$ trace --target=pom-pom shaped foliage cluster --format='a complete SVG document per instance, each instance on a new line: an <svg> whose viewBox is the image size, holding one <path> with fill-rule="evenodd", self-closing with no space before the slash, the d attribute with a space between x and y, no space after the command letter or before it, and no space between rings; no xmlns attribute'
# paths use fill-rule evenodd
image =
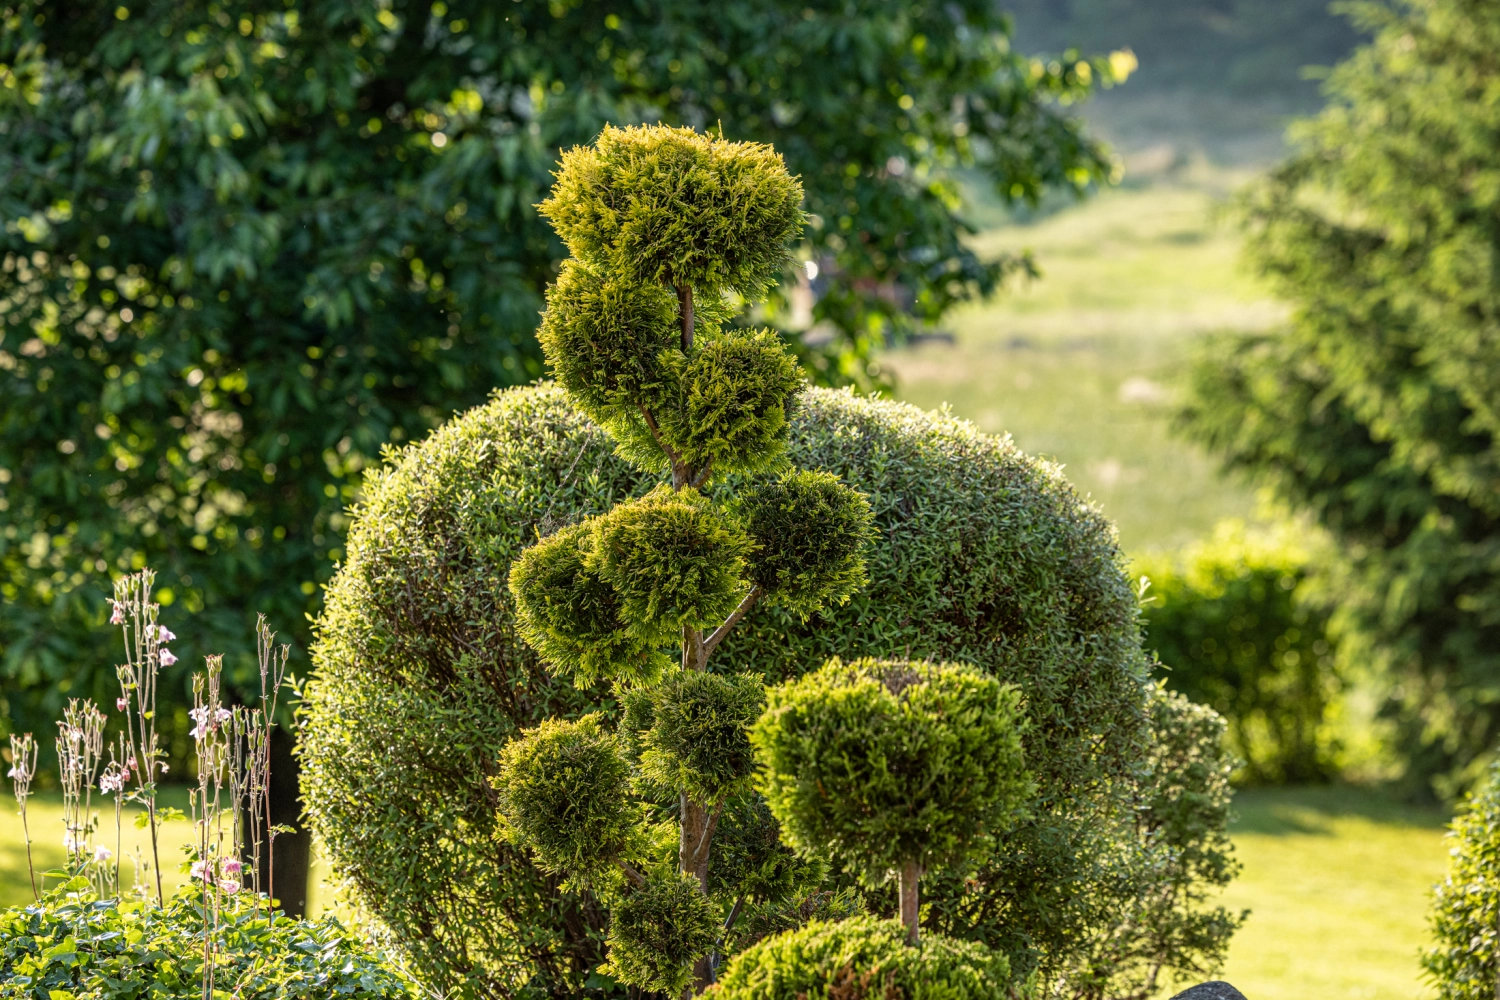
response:
<svg viewBox="0 0 1500 1000"><path fill-rule="evenodd" d="M1018 689L963 665L863 659L846 664L835 658L813 673L770 690L767 709L752 733L763 774L761 788L791 844L807 852L828 854L875 875L915 861L922 869L952 864L1013 825L1031 788L1022 760Z"/></svg>
<svg viewBox="0 0 1500 1000"><path fill-rule="evenodd" d="M796 931L767 938L733 958L709 995L714 1000L840 1000L847 997L877 1000L1009 1000L1010 968L1005 956L977 943L930 936L918 947L909 947L899 922L864 916L837 922L815 921Z"/></svg>
<svg viewBox="0 0 1500 1000"><path fill-rule="evenodd" d="M782 842L780 826L761 795L757 794L734 799L721 814L714 838L712 861L709 870L711 887L729 897L745 899L754 904L776 904L788 902L807 890L816 888L823 880L827 867L821 858L796 853Z"/></svg>
<svg viewBox="0 0 1500 1000"><path fill-rule="evenodd" d="M669 788L685 790L694 800L719 804L732 794L744 791L753 773L754 758L747 731L759 716L764 702L764 691L758 676L712 674L701 671L679 671L650 692L653 722L642 738L641 768L649 779Z"/></svg>
<svg viewBox="0 0 1500 1000"><path fill-rule="evenodd" d="M1184 810L1196 800L1197 763L1147 766L1159 740L1194 734L1168 713L1154 736L1136 599L1107 522L1076 495L1056 469L958 421L896 403L810 388L799 397L784 456L792 469L830 472L868 498L876 529L865 557L869 582L848 599L807 616L767 601L756 604L716 652L728 668L780 682L852 650L876 656L966 662L1023 692L1027 765L1045 793L1027 801L1029 817L1001 836L970 879L930 876L923 882L925 938L947 934L981 941L1009 955L1018 975L1109 991L1133 969L1193 969L1225 935L1217 930L1159 942L1155 920L1121 923L1121 916L1172 898L1178 883L1202 887L1211 876L1161 863L1215 844L1225 829L1224 788L1215 793L1218 813L1173 819L1170 838L1140 819L1169 788ZM489 774L509 740L549 718L579 718L615 695L607 682L577 689L573 677L557 676L518 632L517 604L506 583L511 566L535 540L655 489L658 476L618 458L615 440L554 385L507 391L404 450L368 479L318 628L301 736L307 809L339 877L348 879L360 904L383 923L428 983L446 990L470 982L507 995L531 986L566 995L580 992L603 957L609 910L587 888L563 888L502 836ZM713 844L729 848L730 809ZM870 904L890 907L889 889L869 892ZM793 926L768 913L756 927Z"/></svg>
<svg viewBox="0 0 1500 1000"><path fill-rule="evenodd" d="M1450 837L1453 843L1448 874L1435 890L1430 922L1436 945L1422 956L1422 966L1441 1000L1493 1000L1500 977L1500 765L1491 766L1484 787L1469 796L1453 822Z"/></svg>
<svg viewBox="0 0 1500 1000"><path fill-rule="evenodd" d="M611 872L627 851L638 821L625 794L631 774L615 737L601 730L596 717L588 716L576 721L549 720L507 745L500 757L500 806L511 841L532 848L538 865L545 870L585 878Z"/></svg>
<svg viewBox="0 0 1500 1000"><path fill-rule="evenodd" d="M775 278L788 259L788 245L801 226L802 185L786 171L779 154L767 145L729 142L685 128L605 128L594 145L565 151L552 195L539 206L576 259L634 282L692 286L707 290L730 288L754 295Z"/></svg>
<svg viewBox="0 0 1500 1000"><path fill-rule="evenodd" d="M797 471L749 488L739 497L745 529L758 547L750 577L768 601L803 616L821 606L843 601L863 583L865 570L863 552L873 538L866 498L843 487L835 475L825 472Z"/></svg>
<svg viewBox="0 0 1500 1000"><path fill-rule="evenodd" d="M680 995L690 980L693 961L709 950L720 928L713 909L693 877L670 872L658 872L642 885L628 889L612 908L608 939L609 961L600 970L644 990L661 992L672 997Z"/></svg>
<svg viewBox="0 0 1500 1000"><path fill-rule="evenodd" d="M650 468L670 467L674 486L701 485L708 475L753 472L774 463L783 445L789 402L803 381L793 356L774 333L722 328L731 311L728 297L752 301L776 280L789 260L788 245L801 229L800 186L771 147L727 141L685 129L649 126L605 130L594 145L565 152L553 194L540 206L573 254L548 292L540 339L550 368L580 406L614 433L622 454Z"/></svg>

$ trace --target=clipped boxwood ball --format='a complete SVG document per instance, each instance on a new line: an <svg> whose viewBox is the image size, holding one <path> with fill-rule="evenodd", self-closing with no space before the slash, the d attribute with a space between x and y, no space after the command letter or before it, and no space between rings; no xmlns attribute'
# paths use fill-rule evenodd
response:
<svg viewBox="0 0 1500 1000"><path fill-rule="evenodd" d="M1010 967L1005 956L982 945L934 935L926 937L918 947L908 947L900 922L864 916L836 922L813 921L801 929L767 938L736 956L723 971L717 984L704 995L709 1000L842 1000L847 997L874 1000L1009 1000Z"/></svg>
<svg viewBox="0 0 1500 1000"><path fill-rule="evenodd" d="M508 390L404 449L369 478L318 623L301 736L305 803L335 872L406 951L429 984L444 989L471 982L484 993L579 991L602 959L607 913L591 895L566 893L499 833L493 771L507 741L551 716L578 717L616 698L607 681L579 690L571 677L554 676L520 637L508 577L513 560L538 538L650 491L659 480L615 456L615 442L551 385ZM1108 522L1079 497L1056 469L964 423L895 403L813 388L801 393L790 423L786 455L793 467L828 471L869 499L875 535L865 557L869 582L845 604L803 618L793 609L759 604L717 651L713 663L725 672L761 673L770 684L801 675L835 655L964 661L1020 688L1027 721L1026 760L1038 787L1026 820L1003 835L993 858L968 880L931 877L923 882L926 932L979 939L1009 955L1018 974L1056 975L1090 961L1091 950L1138 900L1158 898L1155 876L1121 875L1142 851L1134 811L1149 799L1146 663L1140 647L1136 602Z"/></svg>

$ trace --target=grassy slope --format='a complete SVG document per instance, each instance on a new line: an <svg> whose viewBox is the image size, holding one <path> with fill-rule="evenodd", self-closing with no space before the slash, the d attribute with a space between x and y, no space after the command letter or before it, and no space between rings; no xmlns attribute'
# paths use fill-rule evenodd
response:
<svg viewBox="0 0 1500 1000"><path fill-rule="evenodd" d="M1249 516L1254 505L1248 487L1220 479L1207 456L1170 437L1163 409L1170 398L1173 375L1195 338L1212 331L1263 329L1282 316L1282 308L1238 269L1235 233L1214 221L1214 208L1241 177L1198 167L1148 187L1112 191L1029 224L990 230L977 241L986 252L1034 251L1043 272L1043 280L1015 288L953 317L954 343L928 342L883 358L897 376L899 397L929 409L947 404L986 431L1011 434L1023 449L1063 462L1069 477L1118 523L1123 544L1130 550L1176 546L1206 533L1221 516Z"/></svg>

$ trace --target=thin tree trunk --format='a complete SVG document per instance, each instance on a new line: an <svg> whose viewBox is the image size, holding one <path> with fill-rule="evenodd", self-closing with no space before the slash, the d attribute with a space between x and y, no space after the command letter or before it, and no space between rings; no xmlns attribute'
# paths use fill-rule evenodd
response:
<svg viewBox="0 0 1500 1000"><path fill-rule="evenodd" d="M907 931L907 944L916 947L919 943L919 907L918 884L922 869L916 861L907 861L902 864L899 875L900 918Z"/></svg>
<svg viewBox="0 0 1500 1000"><path fill-rule="evenodd" d="M694 325L694 315L693 290L691 285L684 283L677 286L679 299L681 330L681 346L684 353L688 352L693 345Z"/></svg>

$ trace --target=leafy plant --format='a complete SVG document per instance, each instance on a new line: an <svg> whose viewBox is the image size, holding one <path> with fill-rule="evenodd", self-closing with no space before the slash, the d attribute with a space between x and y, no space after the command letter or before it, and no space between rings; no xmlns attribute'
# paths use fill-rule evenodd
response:
<svg viewBox="0 0 1500 1000"><path fill-rule="evenodd" d="M508 837L547 870L590 882L611 907L606 973L637 988L677 995L691 979L699 992L710 980L719 920L709 876L715 827L729 800L747 793L753 764L747 733L764 700L760 678L707 673L710 655L757 602L794 604L804 616L846 600L864 582L863 549L870 538L870 510L863 497L831 477L790 471L761 484L751 497L753 535L727 498L703 492L727 474L765 472L782 457L789 410L802 383L793 357L772 335L720 328L721 301L762 296L781 272L801 220L801 188L770 147L734 143L683 128L606 128L595 145L566 152L552 195L540 206L574 254L566 275L549 292L542 347L565 389L616 438L621 453L645 469L666 471L671 481L541 541L518 557L509 575L521 631L556 671L586 684L607 679L635 706L628 762L625 744L589 716L574 722L550 720L520 735L503 751L495 783ZM650 852L651 794L665 792L679 826L676 872L663 871ZM818 549L798 548L799 534L777 531L785 520L823 539ZM751 569L766 558L798 564L800 576ZM677 311L637 308L674 290ZM646 800L632 803L631 764L645 780ZM676 668L657 650L669 642L681 647Z"/></svg>
<svg viewBox="0 0 1500 1000"><path fill-rule="evenodd" d="M1286 537L1250 537L1240 525L1224 524L1207 540L1171 557L1140 558L1133 567L1150 581L1144 612L1147 647L1155 651L1162 665L1162 678L1168 687L1214 709L1228 721L1229 747L1242 763L1238 779L1248 783L1314 782L1327 780L1337 773L1339 748L1331 730L1330 708L1340 686L1335 643L1329 633L1329 613L1300 593L1313 568L1308 552Z"/></svg>
<svg viewBox="0 0 1500 1000"><path fill-rule="evenodd" d="M22 1000L57 1000L61 997L108 998L146 996L192 1000L220 994L249 998L348 997L357 1000L409 1000L419 995L406 978L328 916L315 921L295 920L257 905L247 897L226 897L208 943L209 962L205 962L204 917L198 891L191 884L168 898L164 907L147 900L100 899L81 875L45 893L38 903L0 912L0 997Z"/></svg>
<svg viewBox="0 0 1500 1000"><path fill-rule="evenodd" d="M1430 922L1435 946L1422 955L1423 970L1442 1000L1492 1000L1500 986L1500 765L1491 765L1485 784L1467 797L1451 826L1449 837L1451 843L1449 871L1443 881L1435 887Z"/></svg>
<svg viewBox="0 0 1500 1000"><path fill-rule="evenodd" d="M767 710L751 731L761 771L758 782L791 844L807 854L828 854L873 877L898 872L901 916L911 945L919 943L919 880L926 869L959 866L1021 819L1021 804L1033 793L1022 760L1017 689L964 666L865 659L846 664L835 658L817 671L771 690Z"/></svg>

